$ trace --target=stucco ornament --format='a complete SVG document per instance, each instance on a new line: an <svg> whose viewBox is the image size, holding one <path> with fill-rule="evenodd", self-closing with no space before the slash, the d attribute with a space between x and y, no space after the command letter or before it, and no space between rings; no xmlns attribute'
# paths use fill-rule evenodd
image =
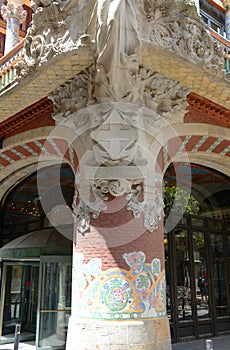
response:
<svg viewBox="0 0 230 350"><path fill-rule="evenodd" d="M144 212L144 226L151 232L155 231L158 227L159 221L163 218L164 214L164 204L162 191L161 186L159 188L159 183L152 181L148 185L148 180L143 182L143 188L139 185L132 188L130 192L125 196L128 201L126 208L127 210L131 210L135 218L140 218ZM143 200L140 199L142 193L144 193Z"/></svg>

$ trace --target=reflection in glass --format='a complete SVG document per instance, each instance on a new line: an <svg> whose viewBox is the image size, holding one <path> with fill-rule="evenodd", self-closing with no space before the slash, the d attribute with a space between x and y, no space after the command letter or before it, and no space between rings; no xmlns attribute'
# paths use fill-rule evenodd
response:
<svg viewBox="0 0 230 350"><path fill-rule="evenodd" d="M24 265L5 265L5 284L3 318L2 335L14 334L16 324L21 324L21 332L28 332L31 334L35 334L36 326L37 299L38 283L38 266Z"/></svg>
<svg viewBox="0 0 230 350"><path fill-rule="evenodd" d="M192 217L191 220L192 226L200 227L204 227L204 218Z"/></svg>
<svg viewBox="0 0 230 350"><path fill-rule="evenodd" d="M42 275L42 287L40 311L39 332L39 342L38 340L39 347L52 347L55 343L55 347L59 347L63 348L65 345L68 322L71 311L71 263L59 262L47 262L43 264Z"/></svg>
<svg viewBox="0 0 230 350"><path fill-rule="evenodd" d="M208 285L207 266L205 248L205 238L203 232L194 232L193 235L194 259L194 268L195 280L196 294L196 298L197 318L205 318L209 316L209 290Z"/></svg>
<svg viewBox="0 0 230 350"><path fill-rule="evenodd" d="M164 239L165 257L165 262L166 280L166 300L167 314L171 321L172 317L172 313L171 306L172 308L171 299L170 281L169 274L169 252L168 239L166 235Z"/></svg>
<svg viewBox="0 0 230 350"><path fill-rule="evenodd" d="M182 230L176 232L175 239L176 252L175 256L176 260L176 267L177 283L178 309L178 313L179 319L188 320L192 318L191 294L190 276L189 265L188 242L188 237L187 231Z"/></svg>
<svg viewBox="0 0 230 350"><path fill-rule="evenodd" d="M228 309L227 295L226 286L226 279L224 261L223 240L223 236L219 234L211 234L211 244L212 254L213 274L214 296L217 316L223 316L227 315Z"/></svg>

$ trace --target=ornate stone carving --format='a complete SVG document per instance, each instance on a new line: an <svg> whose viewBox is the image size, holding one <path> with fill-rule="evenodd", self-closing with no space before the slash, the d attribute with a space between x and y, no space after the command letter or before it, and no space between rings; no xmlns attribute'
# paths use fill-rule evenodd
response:
<svg viewBox="0 0 230 350"><path fill-rule="evenodd" d="M130 71L137 71L140 60L140 47L141 43L138 25L138 18L140 11L140 3L134 0L117 0L116 2L109 0L98 0L96 9L92 19L92 23L89 27L88 31L92 39L95 39L95 52L97 75L96 79L98 83L96 92L97 100L102 102L108 97L114 101L119 101L127 96L126 102L134 102L131 96L134 90L134 86L131 82L128 76ZM110 89L104 89L104 81L108 82L105 86Z"/></svg>
<svg viewBox="0 0 230 350"><path fill-rule="evenodd" d="M197 13L195 5L189 1L163 1L155 1L148 15L148 25L146 24L142 34L146 40L150 40L154 45L162 47L194 63L200 64L208 73L220 78L225 76L224 68L224 61L222 49L211 36L209 28L206 25L200 18Z"/></svg>
<svg viewBox="0 0 230 350"><path fill-rule="evenodd" d="M184 86L176 80L167 77L157 72L153 69L139 66L137 72L132 78L132 83L139 99L135 108L133 104L127 104L123 116L125 118L126 128L128 127L127 121L134 126L137 126L133 120L135 119L136 111L131 112L126 109L130 107L138 109L143 105L152 111L151 116L153 116L154 112L165 117L178 119L183 117L186 112L187 103L186 96L190 93L190 89ZM94 66L91 66L72 79L68 81L62 86L51 93L48 97L53 101L54 109L53 118L58 121L68 117L78 112L78 125L81 119L85 121L93 116L94 119L93 126L100 126L101 123L104 123L108 116L108 112L100 116L100 113L88 112L84 108L92 106L99 102L95 93L95 89L97 89L97 81L94 86L93 82L96 77L96 70ZM103 85L103 89L109 91L110 87L109 82L106 80ZM115 102L108 104L111 109L113 105L119 106ZM119 114L122 114L120 110L117 121L115 119L113 124L118 124L119 118ZM126 102L127 99L125 95L124 100L121 96L119 101ZM95 105L94 110L101 110L101 107ZM123 108L125 108L125 104L122 104ZM156 123L154 118L153 123ZM134 95L133 91L130 92ZM105 106L106 104L100 105Z"/></svg>
<svg viewBox="0 0 230 350"><path fill-rule="evenodd" d="M189 94L190 90L189 88L185 87L177 81L169 78L157 72L150 68L140 67L140 74L143 84L143 98L145 106L151 110L154 110L156 113L165 117L176 118L176 119L183 118L186 111L187 104L186 100L186 96Z"/></svg>
<svg viewBox="0 0 230 350"><path fill-rule="evenodd" d="M54 91L49 95L49 99L53 100L54 112L53 117L56 121L60 121L64 118L66 118L71 115L78 111L83 109L97 102L93 96L93 91L92 76L95 75L95 67L91 66L72 79L66 82L65 84Z"/></svg>
<svg viewBox="0 0 230 350"><path fill-rule="evenodd" d="M106 0L99 0L89 27L89 32L91 36L90 27L95 28L93 34L96 43L95 58L95 65L80 74L53 93L51 97L54 103L54 118L59 121L64 120L76 129L76 133L80 136L81 123L85 124L83 141L87 150L80 162L79 202L75 206L74 212L79 224L79 231L83 233L89 229L90 214L97 217L101 211L108 194L115 196L129 195L129 202L126 207L133 212L136 217L144 212L144 226L152 232L156 229L163 212L162 196L157 188L152 189L147 169L150 165L147 156L143 154L140 142L139 131L146 131L146 124L151 122L154 126L158 116L183 116L187 105L185 100L189 90L177 82L167 78L152 69L148 69L140 65L141 54L138 16L146 9L148 4L131 0L114 2ZM143 182L144 190L144 199L140 203L134 185ZM90 201L90 192L94 192L95 202Z"/></svg>
<svg viewBox="0 0 230 350"><path fill-rule="evenodd" d="M102 124L90 133L90 138L94 141L94 145L93 149L94 157L98 166L103 165L109 166L124 163L128 164L137 162L139 156L138 147L138 131L136 127L129 118L131 113L135 114L135 109L131 108L134 106L129 106L117 104L106 104L102 110L104 120Z"/></svg>
<svg viewBox="0 0 230 350"><path fill-rule="evenodd" d="M16 17L19 21L21 23L25 21L27 13L23 8L22 5L24 2L24 0L8 0L8 1L7 5L2 5L1 8L1 13L4 19L6 19L12 17ZM0 4L3 3L3 1L1 1Z"/></svg>
<svg viewBox="0 0 230 350"><path fill-rule="evenodd" d="M76 219L77 227L78 231L82 234L84 234L89 231L90 227L90 224L91 214L94 219L97 219L102 211L106 209L107 207L102 200L98 197L96 193L96 200L93 202L89 202L87 199L87 204L84 200L84 196L81 196L77 189L76 191L75 189L75 193L72 206L73 208L73 215Z"/></svg>
<svg viewBox="0 0 230 350"><path fill-rule="evenodd" d="M1 13L3 18L7 20L6 34L5 45L4 54L5 54L12 50L18 43L18 42L20 23L23 23L25 20L28 12L23 9L22 5L24 2L24 0L8 0L8 3L5 5L0 4L1 5Z"/></svg>
<svg viewBox="0 0 230 350"><path fill-rule="evenodd" d="M86 2L71 0L33 0L31 4L32 8L34 11L31 24L28 30L23 51L23 58L17 67L19 76L22 77L33 73L36 68L47 62L49 58L77 49L81 45L85 46L85 35L86 29L91 13L93 0L86 1ZM81 21L77 20L82 17ZM83 40L79 40L81 36Z"/></svg>
<svg viewBox="0 0 230 350"><path fill-rule="evenodd" d="M126 180L127 179L110 180L100 179L96 179L93 184L95 193L97 193L99 197L103 199L103 200L107 200L108 199L107 194L110 194L115 197L122 196L125 194L130 193L133 184L132 181Z"/></svg>
<svg viewBox="0 0 230 350"><path fill-rule="evenodd" d="M95 95L99 102L109 101L123 101L133 103L139 103L140 85L136 83L141 57L141 46L144 40L156 46L160 46L191 62L199 65L211 74L221 78L225 73L223 69L224 60L222 50L210 35L208 27L204 24L198 15L193 0L159 0L149 1L119 0L115 2L108 0L90 0L86 1L66 0L32 0L32 7L34 11L32 22L26 37L24 52L24 57L18 66L19 76L25 76L47 61L50 57L54 57L63 53L70 52L82 46L94 47L95 52L96 70L97 74L96 78Z"/></svg>
<svg viewBox="0 0 230 350"><path fill-rule="evenodd" d="M139 218L143 212L144 216L144 227L146 227L151 233L158 228L159 221L164 215L164 205L162 193L156 186L151 196L151 201L148 197L148 193L149 189L146 183L143 185L147 187L145 189L146 195L144 196L144 200L140 201L140 194L142 191L141 185L131 189L130 193L128 193L126 197L129 201L125 208L128 210L132 210L134 217Z"/></svg>

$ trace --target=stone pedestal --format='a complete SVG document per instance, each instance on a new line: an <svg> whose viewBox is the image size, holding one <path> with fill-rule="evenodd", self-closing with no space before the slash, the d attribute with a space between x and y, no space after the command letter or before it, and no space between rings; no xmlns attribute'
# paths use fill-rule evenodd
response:
<svg viewBox="0 0 230 350"><path fill-rule="evenodd" d="M71 316L69 324L67 343L67 349L70 350L82 349L93 350L124 350L167 350L171 349L168 320L166 316L161 318L157 318L153 320L139 321L134 320L124 321L98 321L96 322L91 320L83 321L85 320L75 318Z"/></svg>

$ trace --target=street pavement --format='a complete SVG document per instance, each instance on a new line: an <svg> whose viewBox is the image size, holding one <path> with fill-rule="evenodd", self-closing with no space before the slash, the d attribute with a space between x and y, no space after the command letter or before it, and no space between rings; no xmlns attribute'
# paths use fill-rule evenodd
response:
<svg viewBox="0 0 230 350"><path fill-rule="evenodd" d="M199 340L187 342L182 342L177 344L173 344L172 349L175 350L230 350L230 335L226 335L228 336L221 336L214 338L209 338L213 343L213 348L208 347L206 344L206 340L202 339L203 340Z"/></svg>

